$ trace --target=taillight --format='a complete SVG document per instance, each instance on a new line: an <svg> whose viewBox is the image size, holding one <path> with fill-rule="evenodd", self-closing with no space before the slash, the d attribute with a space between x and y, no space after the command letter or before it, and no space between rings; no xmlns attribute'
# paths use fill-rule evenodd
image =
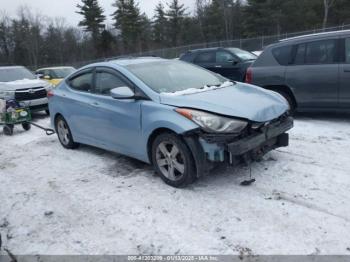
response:
<svg viewBox="0 0 350 262"><path fill-rule="evenodd" d="M54 96L54 94L53 90L49 90L47 93L47 97L49 98Z"/></svg>
<svg viewBox="0 0 350 262"><path fill-rule="evenodd" d="M252 80L253 74L252 69L250 66L247 70L246 75L245 82L249 84L252 84L252 82L253 78Z"/></svg>

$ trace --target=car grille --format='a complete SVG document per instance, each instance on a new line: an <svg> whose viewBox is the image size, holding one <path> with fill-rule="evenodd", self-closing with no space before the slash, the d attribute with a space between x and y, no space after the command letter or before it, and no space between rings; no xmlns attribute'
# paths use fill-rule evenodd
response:
<svg viewBox="0 0 350 262"><path fill-rule="evenodd" d="M18 101L23 101L39 99L47 97L47 91L42 87L34 87L36 88L24 89L16 90L15 93L15 100Z"/></svg>

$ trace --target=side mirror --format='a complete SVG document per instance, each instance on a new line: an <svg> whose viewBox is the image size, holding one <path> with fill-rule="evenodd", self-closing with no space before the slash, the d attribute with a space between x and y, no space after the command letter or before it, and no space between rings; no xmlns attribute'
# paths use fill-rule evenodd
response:
<svg viewBox="0 0 350 262"><path fill-rule="evenodd" d="M46 75L43 77L43 79L48 80L52 79L51 78L50 76Z"/></svg>
<svg viewBox="0 0 350 262"><path fill-rule="evenodd" d="M115 99L122 100L135 99L135 94L129 87L123 86L125 87L121 87L115 88L110 91L111 97Z"/></svg>

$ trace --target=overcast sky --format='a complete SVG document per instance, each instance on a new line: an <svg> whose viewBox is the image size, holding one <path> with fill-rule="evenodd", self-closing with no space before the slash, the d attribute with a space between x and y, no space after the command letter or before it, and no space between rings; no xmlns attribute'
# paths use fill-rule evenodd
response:
<svg viewBox="0 0 350 262"><path fill-rule="evenodd" d="M81 18L82 17L74 12L77 10L76 6L81 0L0 0L0 10L5 10L6 13L11 16L15 16L17 12L19 6L25 5L31 8L34 12L39 11L47 16L52 17L64 17L70 25L77 25ZM166 0L138 0L142 12L146 12L149 17L152 17L154 8L159 1L163 2L165 6ZM104 8L106 16L109 16L113 11L112 4L115 0L99 0L100 4ZM180 2L185 4L188 8L189 11L193 11L193 7L195 0L180 0Z"/></svg>

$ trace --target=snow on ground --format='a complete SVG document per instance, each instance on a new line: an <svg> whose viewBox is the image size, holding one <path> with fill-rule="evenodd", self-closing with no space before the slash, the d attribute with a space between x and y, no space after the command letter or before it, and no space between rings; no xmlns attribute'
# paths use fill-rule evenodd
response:
<svg viewBox="0 0 350 262"><path fill-rule="evenodd" d="M350 193L350 117L319 117L301 116L296 121L296 126L291 132L291 146L268 154L263 161L252 166L253 175L258 181L250 187L242 187L238 184L249 176L249 170L242 168L223 170L201 179L189 188L180 190L165 185L154 173L151 167L132 159L86 146L74 151L68 151L62 148L55 136L46 137L43 132L33 127L29 133L17 128L14 137L5 137L0 130L1 149L0 154L0 228L4 245L16 254L237 254L350 254ZM39 115L38 123L49 126L49 119Z"/></svg>

